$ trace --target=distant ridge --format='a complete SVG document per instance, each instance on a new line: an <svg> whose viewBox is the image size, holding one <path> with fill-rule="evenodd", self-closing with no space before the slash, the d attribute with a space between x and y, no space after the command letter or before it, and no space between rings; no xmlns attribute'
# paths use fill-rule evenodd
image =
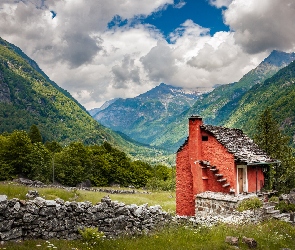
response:
<svg viewBox="0 0 295 250"><path fill-rule="evenodd" d="M162 83L154 88L136 97L124 99L120 98L111 103L105 108L103 110L99 110L93 117L102 124L110 128L115 131L120 131L133 139L141 143L146 144L152 143L154 139L158 137L175 116L177 116L192 106L202 93L197 91L184 89L180 87L176 87Z"/></svg>

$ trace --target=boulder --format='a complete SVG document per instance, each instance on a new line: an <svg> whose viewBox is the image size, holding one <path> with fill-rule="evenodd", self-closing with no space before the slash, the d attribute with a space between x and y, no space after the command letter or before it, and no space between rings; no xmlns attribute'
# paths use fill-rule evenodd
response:
<svg viewBox="0 0 295 250"><path fill-rule="evenodd" d="M26 198L32 200L36 198L37 197L39 197L39 192L36 190L29 190L27 194L26 193Z"/></svg>
<svg viewBox="0 0 295 250"><path fill-rule="evenodd" d="M238 237L230 236L226 236L225 242L231 245L237 246L238 244L239 238Z"/></svg>
<svg viewBox="0 0 295 250"><path fill-rule="evenodd" d="M255 239L251 238L246 238L248 237L243 236L242 241L243 243L247 244L249 248L255 248L257 247L257 243Z"/></svg>

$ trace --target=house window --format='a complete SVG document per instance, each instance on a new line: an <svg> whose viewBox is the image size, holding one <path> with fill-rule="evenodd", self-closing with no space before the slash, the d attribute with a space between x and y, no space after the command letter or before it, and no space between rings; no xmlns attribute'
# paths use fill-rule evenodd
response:
<svg viewBox="0 0 295 250"><path fill-rule="evenodd" d="M202 141L208 141L208 136L202 136Z"/></svg>

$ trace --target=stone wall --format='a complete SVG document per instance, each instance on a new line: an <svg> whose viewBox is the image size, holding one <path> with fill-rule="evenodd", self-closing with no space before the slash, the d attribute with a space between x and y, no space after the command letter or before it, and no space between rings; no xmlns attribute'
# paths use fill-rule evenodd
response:
<svg viewBox="0 0 295 250"><path fill-rule="evenodd" d="M196 216L219 215L228 215L233 213L236 209L238 205L242 200L257 196L255 194L243 195L239 195L235 196L227 194L221 193L216 193L208 191L203 193L196 195L195 204L195 214Z"/></svg>
<svg viewBox="0 0 295 250"><path fill-rule="evenodd" d="M60 199L52 200L46 200L40 197L30 200L23 201L15 198L10 200L4 195L0 195L0 241L4 241L24 239L34 239L38 238L47 239L53 238L76 239L80 237L78 231L79 228L90 227L97 227L108 236L133 235L147 232L170 221L171 219L170 215L162 210L160 206L134 205L136 204L128 205L115 201L111 201L110 197L104 197L100 202L95 205L89 202L66 202Z"/></svg>

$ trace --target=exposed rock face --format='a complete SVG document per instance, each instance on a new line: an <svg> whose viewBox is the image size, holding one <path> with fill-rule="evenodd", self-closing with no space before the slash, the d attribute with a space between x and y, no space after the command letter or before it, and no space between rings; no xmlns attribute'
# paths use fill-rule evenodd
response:
<svg viewBox="0 0 295 250"><path fill-rule="evenodd" d="M111 201L110 197L104 197L99 204L93 205L89 202L66 202L60 199L52 200L46 200L40 197L27 201L21 201L17 199L8 200L5 195L0 195L0 241L6 241L20 239L34 239L39 238L46 239L53 238L76 239L80 237L77 229L87 227L97 227L108 236L131 235L139 234L149 231L170 221L170 215L162 210L160 206L153 206L149 207L145 205L138 206L134 204L128 205L115 201Z"/></svg>
<svg viewBox="0 0 295 250"><path fill-rule="evenodd" d="M2 73L0 70L0 102L5 103L11 103L10 89L9 89L8 85L4 82L4 78Z"/></svg>

